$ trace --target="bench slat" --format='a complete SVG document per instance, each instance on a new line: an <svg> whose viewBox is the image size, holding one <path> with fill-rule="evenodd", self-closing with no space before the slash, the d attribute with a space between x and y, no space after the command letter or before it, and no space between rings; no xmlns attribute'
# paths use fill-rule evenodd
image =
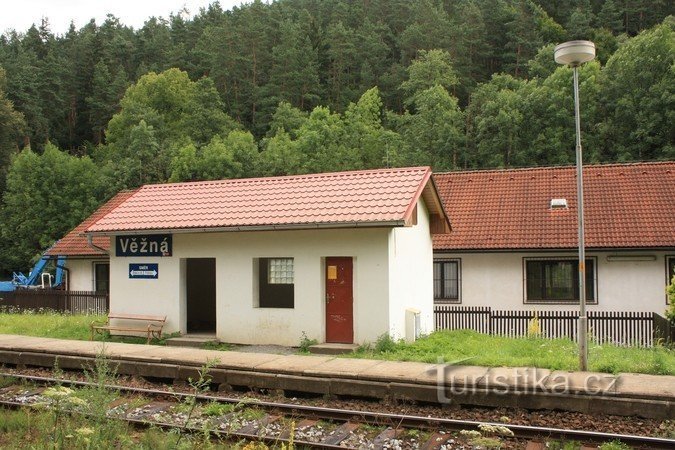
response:
<svg viewBox="0 0 675 450"><path fill-rule="evenodd" d="M109 313L108 316L109 319L130 320L142 320L149 321L166 322L166 316L137 315L133 314L127 314Z"/></svg>

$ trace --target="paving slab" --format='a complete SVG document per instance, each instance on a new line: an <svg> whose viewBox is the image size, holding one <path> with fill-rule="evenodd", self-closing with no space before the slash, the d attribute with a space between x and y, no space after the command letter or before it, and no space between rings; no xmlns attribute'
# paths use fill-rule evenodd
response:
<svg viewBox="0 0 675 450"><path fill-rule="evenodd" d="M382 363L382 361L374 360L339 358L335 358L307 370L302 373L306 375L335 377L352 378L358 378L358 375L362 373L366 370Z"/></svg>
<svg viewBox="0 0 675 450"><path fill-rule="evenodd" d="M40 351L47 351L65 355L81 355L85 354L89 355L98 353L96 347L92 346L88 342L68 340L53 342L49 342L33 345L33 348Z"/></svg>
<svg viewBox="0 0 675 450"><path fill-rule="evenodd" d="M26 349L26 348L30 349L34 345L35 345L52 341L52 338L30 337L15 335L0 335L0 348L7 350L18 351Z"/></svg>
<svg viewBox="0 0 675 450"><path fill-rule="evenodd" d="M282 355L259 353L234 352L230 351L216 351L202 350L204 355L208 355L212 359L219 361L213 367L220 368L229 368L241 370L255 370L259 365L284 357Z"/></svg>
<svg viewBox="0 0 675 450"><path fill-rule="evenodd" d="M18 342L14 346L23 350L34 352L48 352L58 354L80 354L84 352L90 352L93 348L85 341L84 341L49 339L46 338L41 340L34 340Z"/></svg>
<svg viewBox="0 0 675 450"><path fill-rule="evenodd" d="M146 345L119 343L111 343L93 342L91 347L87 351L83 351L81 354L91 357L95 357L103 353L106 357L116 359L126 359L138 361L145 361L160 362L162 358L160 358L147 354L150 346Z"/></svg>
<svg viewBox="0 0 675 450"><path fill-rule="evenodd" d="M399 381L403 382L408 381L413 381L428 384L436 384L436 371L432 370L436 365L424 363L414 362L381 361L380 364L373 365L358 373L358 378L363 380L382 381Z"/></svg>
<svg viewBox="0 0 675 450"><path fill-rule="evenodd" d="M478 380L477 385L499 392L506 392L510 391L525 392L543 391L546 390L546 382L551 374L550 370L546 369L526 367L493 367L488 370L485 376Z"/></svg>
<svg viewBox="0 0 675 450"><path fill-rule="evenodd" d="M619 395L645 397L656 397L660 399L675 399L675 376L652 375L642 374L636 374L622 373L617 377L616 388L616 393Z"/></svg>
<svg viewBox="0 0 675 450"><path fill-rule="evenodd" d="M613 395L616 391L616 377L610 374L593 372L552 371L544 384L547 391L560 394L575 393L590 395Z"/></svg>
<svg viewBox="0 0 675 450"><path fill-rule="evenodd" d="M165 363L186 363L198 365L202 365L207 364L208 360L213 359L210 354L193 349L177 347L149 346L142 346L144 347L134 354L139 357L146 357L160 360Z"/></svg>
<svg viewBox="0 0 675 450"><path fill-rule="evenodd" d="M444 365L437 365L434 376L437 384L439 379L444 380L445 386L450 388L461 387L478 387L482 382L489 372L490 368L482 366ZM441 370L440 376L436 371Z"/></svg>
<svg viewBox="0 0 675 450"><path fill-rule="evenodd" d="M329 356L321 356L287 355L256 366L256 370L270 372L289 374L301 374L306 371L315 368L320 365L332 360L336 358Z"/></svg>

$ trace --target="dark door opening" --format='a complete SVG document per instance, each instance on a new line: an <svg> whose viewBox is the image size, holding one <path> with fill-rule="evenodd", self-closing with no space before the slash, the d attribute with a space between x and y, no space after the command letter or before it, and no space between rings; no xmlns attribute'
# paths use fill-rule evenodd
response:
<svg viewBox="0 0 675 450"><path fill-rule="evenodd" d="M186 295L187 329L187 333L203 332L214 333L216 330L216 262L215 258L190 258L186 260Z"/></svg>
<svg viewBox="0 0 675 450"><path fill-rule="evenodd" d="M109 263L94 263L94 271L95 275L94 280L94 290L97 292L102 292L109 293Z"/></svg>

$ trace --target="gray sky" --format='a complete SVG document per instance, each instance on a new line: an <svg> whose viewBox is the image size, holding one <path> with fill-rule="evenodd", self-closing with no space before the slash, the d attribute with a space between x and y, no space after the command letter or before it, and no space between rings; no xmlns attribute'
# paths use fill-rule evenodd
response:
<svg viewBox="0 0 675 450"><path fill-rule="evenodd" d="M109 12L119 18L122 23L137 29L143 26L144 21L152 16L168 18L170 13L180 11L184 6L189 11L190 17L199 13L199 8L206 6L216 0L1 0L2 10L0 17L0 34L12 29L23 33L34 23L39 26L42 17L48 17L51 31L57 34L65 34L72 20L78 30L93 17L97 24L101 24ZM220 0L221 7L226 10L243 3L250 3L250 0Z"/></svg>

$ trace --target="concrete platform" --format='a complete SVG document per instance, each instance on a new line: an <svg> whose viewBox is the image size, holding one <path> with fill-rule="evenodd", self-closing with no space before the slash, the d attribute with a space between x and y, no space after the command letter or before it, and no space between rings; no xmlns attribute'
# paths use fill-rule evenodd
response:
<svg viewBox="0 0 675 450"><path fill-rule="evenodd" d="M309 352L313 354L336 355L352 353L356 351L360 347L356 344L325 343L320 344L316 344L309 347Z"/></svg>
<svg viewBox="0 0 675 450"><path fill-rule="evenodd" d="M218 344L219 340L213 335L186 335L184 336L174 337L165 340L167 346L183 347L198 348L202 348L208 344Z"/></svg>
<svg viewBox="0 0 675 450"><path fill-rule="evenodd" d="M79 369L92 366L97 356L104 355L112 361L120 374L183 380L196 376L198 369L210 363L213 381L225 389L235 387L271 389L292 393L303 392L319 394L395 399L457 405L500 406L534 409L557 409L589 413L627 415L665 419L675 419L675 376L660 376L625 373L617 375L589 372L571 372L521 367L486 367L342 358L324 355L291 355L198 349L147 345L64 340L0 334L0 364L24 367L34 366L52 368L55 364L64 369Z"/></svg>

